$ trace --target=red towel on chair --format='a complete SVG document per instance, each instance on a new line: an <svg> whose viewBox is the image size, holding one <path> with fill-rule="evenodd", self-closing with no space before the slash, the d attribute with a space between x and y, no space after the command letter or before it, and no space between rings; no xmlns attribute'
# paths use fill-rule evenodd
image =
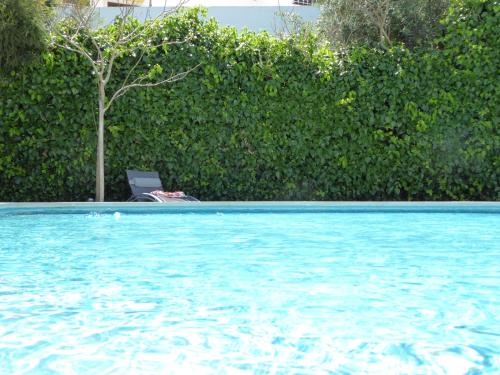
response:
<svg viewBox="0 0 500 375"><path fill-rule="evenodd" d="M180 198L185 197L185 196L184 192L180 191L172 192L166 192L157 190L152 192L151 193L151 194L162 197L173 198Z"/></svg>

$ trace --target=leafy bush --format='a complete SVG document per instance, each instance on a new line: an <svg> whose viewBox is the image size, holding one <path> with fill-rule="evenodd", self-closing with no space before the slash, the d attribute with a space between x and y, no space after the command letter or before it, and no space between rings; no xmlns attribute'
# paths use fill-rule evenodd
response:
<svg viewBox="0 0 500 375"><path fill-rule="evenodd" d="M194 36L188 43L171 45L167 55L161 51L147 56L144 64L156 64L181 70L191 67L193 59L203 66L172 86L150 88L130 93L120 98L109 113L106 140L106 197L115 200L125 200L129 193L124 171L131 168L159 170L166 189L181 189L204 200L295 200L306 199L329 200L500 200L499 176L500 153L497 66L500 51L495 33L498 28L498 0L471 0L455 9L448 17L445 26L448 33L438 41L439 49L411 51L401 47L381 50L359 47L340 55L319 46L314 39L295 41L273 39L265 34L237 33L234 29L218 27L214 21L202 21L194 11L166 22L160 29L177 41L187 34ZM81 200L93 195L95 178L96 96L91 87L92 77L82 73L84 61L76 55L59 49L44 54L42 63L13 73L0 81L0 200L54 201ZM117 78L126 75L130 57L117 60Z"/></svg>
<svg viewBox="0 0 500 375"><path fill-rule="evenodd" d="M321 0L322 11L319 25L322 33L334 46L349 46L359 44L375 46L382 44L387 45L398 43L404 43L409 49L430 41L439 34L440 26L439 22L445 13L450 4L450 0Z"/></svg>
<svg viewBox="0 0 500 375"><path fill-rule="evenodd" d="M5 70L16 68L21 64L25 64L38 57L45 48L47 43L47 32L45 26L45 22L47 15L47 10L41 1L37 0L2 0L0 3L0 69Z"/></svg>

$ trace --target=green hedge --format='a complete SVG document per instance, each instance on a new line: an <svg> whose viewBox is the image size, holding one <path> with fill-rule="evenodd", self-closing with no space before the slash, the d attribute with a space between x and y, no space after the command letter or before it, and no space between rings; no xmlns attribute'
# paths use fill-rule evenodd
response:
<svg viewBox="0 0 500 375"><path fill-rule="evenodd" d="M192 10L163 26L173 38L179 38L191 31L198 36L192 43L171 46L170 53L148 56L148 61L161 64L167 74L171 66L178 70L201 62L202 66L182 81L169 86L132 91L120 99L108 114L106 140L106 200L125 200L129 193L124 170L133 168L159 171L168 190L181 189L204 200L310 200L496 200L500 198L499 170L500 163L498 62L500 58L498 0L468 0L464 6L457 5L446 21L446 33L432 50L409 51L401 47L385 51L359 47L348 51L331 53L312 38L297 40L276 40L264 34L238 33L233 29L218 27L214 21L204 21ZM74 201L93 196L95 184L96 94L87 63L72 53L54 49L37 65L2 78L0 86L0 201ZM126 57L117 63L117 77L124 76L128 62Z"/></svg>

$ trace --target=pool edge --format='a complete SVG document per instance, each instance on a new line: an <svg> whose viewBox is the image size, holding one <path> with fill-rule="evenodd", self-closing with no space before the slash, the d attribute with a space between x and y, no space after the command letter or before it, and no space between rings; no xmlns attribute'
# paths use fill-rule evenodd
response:
<svg viewBox="0 0 500 375"><path fill-rule="evenodd" d="M89 202L38 202L28 203L22 202L0 203L0 214L61 213L88 213L93 212L108 213L118 211L123 211L133 213L182 213L223 212L258 212L330 212L334 213L351 212L416 212L469 213L500 213L500 202L488 201L475 202L473 201L407 202L386 201L380 202L369 201L365 202L353 201L253 201L210 201L212 202L180 203L121 202L105 202L101 203Z"/></svg>

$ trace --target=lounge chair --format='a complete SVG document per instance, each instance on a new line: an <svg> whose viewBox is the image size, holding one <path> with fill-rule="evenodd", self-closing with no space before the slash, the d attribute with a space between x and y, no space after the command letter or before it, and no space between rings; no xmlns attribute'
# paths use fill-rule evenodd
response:
<svg viewBox="0 0 500 375"><path fill-rule="evenodd" d="M199 202L199 200L191 196L186 195L182 192L164 192L158 172L148 172L132 170L127 170L126 172L129 184L133 195L127 200L139 202L143 201L162 202Z"/></svg>

